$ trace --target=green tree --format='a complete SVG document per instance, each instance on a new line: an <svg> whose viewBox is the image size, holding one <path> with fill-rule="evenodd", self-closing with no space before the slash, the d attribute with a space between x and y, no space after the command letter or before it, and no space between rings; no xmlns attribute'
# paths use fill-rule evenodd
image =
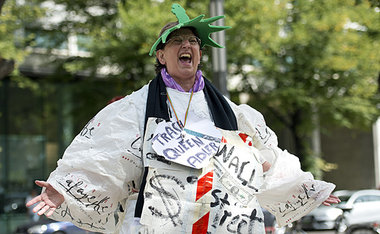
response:
<svg viewBox="0 0 380 234"><path fill-rule="evenodd" d="M226 25L234 27L227 31L227 53L230 75L241 79L240 83L234 91L235 99L238 93L243 92L250 94L249 103L264 113L269 120L274 117L292 132L295 145L294 153L299 156L306 170L314 168L309 142L311 131L317 126L312 120L317 115L321 123L354 127L369 126L378 115L377 107L377 77L379 69L379 18L379 7L377 1L369 0L288 0L284 1L234 0L225 0ZM171 4L175 1L163 0L122 1L114 0L109 1L57 0L53 2L64 9L66 13L60 22L50 26L49 30L78 35L82 38L80 45L92 54L88 57L71 57L61 60L56 75L75 78L81 71L85 71L88 80L101 76L121 81L126 93L140 87L154 77L153 64L155 59L146 55L164 23L176 19L169 11ZM203 12L208 16L209 1L193 0L184 0L179 2L186 10L191 19ZM6 47L0 41L0 55L5 58L11 58L4 52L13 38L8 38ZM10 27L0 24L0 37L8 37L9 28L1 30L1 27ZM17 16L22 13L13 12L10 22L20 21ZM203 52L206 61L210 54L207 49ZM209 71L208 62L204 70Z"/></svg>
<svg viewBox="0 0 380 234"><path fill-rule="evenodd" d="M379 16L379 7L368 1L334 0L308 1L304 0L270 1L251 0L247 1L230 0L225 2L225 11L228 16L226 24L234 27L227 34L228 57L232 74L240 78L241 82L234 91L238 93L243 92L250 94L249 103L263 112L266 117L273 116L291 131L295 148L293 153L300 157L304 169L318 172L310 145L311 134L317 123L312 120L316 115L324 126L331 124L349 127L369 127L378 116L377 75L380 69Z"/></svg>
<svg viewBox="0 0 380 234"><path fill-rule="evenodd" d="M27 54L23 46L24 38L22 31L25 25L30 25L42 16L45 11L39 7L39 0L34 0L28 1L24 4L17 4L17 1L8 1L2 0L0 3L0 80L16 70L14 68L21 63Z"/></svg>
<svg viewBox="0 0 380 234"><path fill-rule="evenodd" d="M122 79L128 82L128 91L134 90L140 87L155 76L154 68L155 58L148 56L150 48L157 38L160 30L167 22L176 20L175 16L169 12L173 1L141 0L143 1L125 1L115 2L115 15L112 17L99 16L101 24L90 26L87 31L91 42L86 44L88 50L92 52L93 56L85 59L79 58L64 65L68 71L74 72L81 70L89 70L94 77L101 70L108 70L107 77ZM199 0L197 1L182 1L181 4L188 9L187 12L191 17L199 16L199 12L203 12L207 11L207 4Z"/></svg>

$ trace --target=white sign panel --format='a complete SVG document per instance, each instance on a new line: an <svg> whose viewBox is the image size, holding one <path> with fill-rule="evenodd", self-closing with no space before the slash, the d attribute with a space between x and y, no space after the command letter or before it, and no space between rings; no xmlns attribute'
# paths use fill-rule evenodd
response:
<svg viewBox="0 0 380 234"><path fill-rule="evenodd" d="M209 121L205 120L206 121L200 121L193 125L190 125L184 129L181 129L177 122L160 122L157 127L154 135L152 139L152 147L158 155L164 156L167 160L175 162L179 164L198 169L202 168L209 164L210 159L218 150L221 139L221 132L213 125Z"/></svg>

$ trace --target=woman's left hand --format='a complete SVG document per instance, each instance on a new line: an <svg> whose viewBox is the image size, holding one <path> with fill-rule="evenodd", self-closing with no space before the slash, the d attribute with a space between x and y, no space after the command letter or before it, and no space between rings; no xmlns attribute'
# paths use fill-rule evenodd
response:
<svg viewBox="0 0 380 234"><path fill-rule="evenodd" d="M323 202L321 203L326 206L331 206L331 204L336 204L341 202L341 201L337 196L330 194L330 196Z"/></svg>

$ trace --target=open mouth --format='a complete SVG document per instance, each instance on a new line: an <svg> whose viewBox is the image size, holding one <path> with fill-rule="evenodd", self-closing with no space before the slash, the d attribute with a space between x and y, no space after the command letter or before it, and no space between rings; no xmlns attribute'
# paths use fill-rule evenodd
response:
<svg viewBox="0 0 380 234"><path fill-rule="evenodd" d="M183 63L191 63L191 58L192 60L191 54L187 53L183 53L185 54L181 54L179 58L179 60Z"/></svg>

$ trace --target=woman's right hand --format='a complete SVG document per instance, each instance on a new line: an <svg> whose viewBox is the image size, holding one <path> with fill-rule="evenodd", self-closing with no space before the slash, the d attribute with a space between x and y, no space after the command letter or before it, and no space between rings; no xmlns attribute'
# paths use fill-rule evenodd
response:
<svg viewBox="0 0 380 234"><path fill-rule="evenodd" d="M35 181L36 184L41 187L44 187L45 189L41 194L35 197L28 202L27 202L26 206L28 207L33 205L34 204L38 204L33 208L33 212L38 214L39 215L44 215L49 216L53 214L56 208L58 208L64 201L64 197L48 183L45 181Z"/></svg>

